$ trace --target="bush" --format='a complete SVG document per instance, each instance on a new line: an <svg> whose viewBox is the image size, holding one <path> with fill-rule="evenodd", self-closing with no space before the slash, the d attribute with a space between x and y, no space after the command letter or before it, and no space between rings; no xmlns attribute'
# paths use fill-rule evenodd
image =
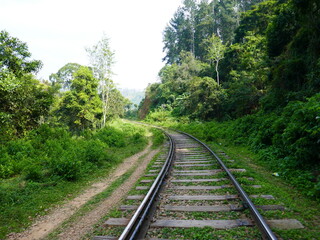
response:
<svg viewBox="0 0 320 240"><path fill-rule="evenodd" d="M12 156L15 160L20 161L20 154L22 154L25 156L34 156L34 149L31 142L27 140L27 141L24 139L19 139L17 140L11 141L7 143L6 148L7 153Z"/></svg>
<svg viewBox="0 0 320 240"><path fill-rule="evenodd" d="M65 154L59 158L51 162L51 166L52 174L55 175L59 176L66 180L71 181L77 180L80 177L83 165L81 161L77 160L76 155L75 153L67 153L69 154Z"/></svg>
<svg viewBox="0 0 320 240"><path fill-rule="evenodd" d="M10 177L14 175L14 172L12 163L7 163L4 165L5 164L0 164L0 178L6 178Z"/></svg>
<svg viewBox="0 0 320 240"><path fill-rule="evenodd" d="M41 166L35 164L31 164L25 168L23 172L24 172L24 178L27 180L36 181L34 182L39 182L43 180L44 176L43 171Z"/></svg>
<svg viewBox="0 0 320 240"><path fill-rule="evenodd" d="M83 152L84 160L95 164L97 165L101 165L103 161L110 161L110 159L108 155L107 154L107 145L98 139L95 140L92 139L84 141L83 146Z"/></svg>
<svg viewBox="0 0 320 240"><path fill-rule="evenodd" d="M68 132L66 128L57 127L55 128L50 126L46 124L42 124L38 129L33 130L27 135L27 139L29 139L34 147L40 149L42 148L43 144L49 140L59 140L62 142L66 141L71 138L71 135L69 131Z"/></svg>
<svg viewBox="0 0 320 240"><path fill-rule="evenodd" d="M164 122L168 121L173 120L172 113L173 112L166 110L162 110L164 109L160 108L148 114L145 120L146 122L155 123L160 122Z"/></svg>
<svg viewBox="0 0 320 240"><path fill-rule="evenodd" d="M44 209L49 208L63 198L81 188L87 182L104 176L123 159L132 154L136 153L145 146L146 140L143 136L145 130L141 127L137 127L131 124L123 124L121 121L110 124L107 128L96 131L86 131L77 135L71 135L66 129L59 127L52 128L47 125L43 125L37 129L30 132L24 138L12 140L0 144L0 210L2 214L0 221L0 235L4 237L10 232L23 230L28 222L36 216L40 214L45 214Z"/></svg>
<svg viewBox="0 0 320 240"><path fill-rule="evenodd" d="M125 140L124 142L125 134L121 131L112 127L105 127L97 132L94 137L100 140L108 145L108 146L113 147L124 147L125 145Z"/></svg>
<svg viewBox="0 0 320 240"><path fill-rule="evenodd" d="M109 126L96 132L90 131L86 131L78 136L73 136L64 128L59 127L54 128L47 125L43 125L37 129L32 131L24 138L10 141L5 144L0 146L0 178L8 178L22 174L24 179L35 182L50 181L50 176L53 178L57 177L70 181L74 181L87 174L97 167L106 167L115 163L120 159L119 154L114 153L117 149L125 147L129 145L135 145L135 148L127 152L135 152L147 142L143 134L145 129L136 127L131 124L114 123L113 126Z"/></svg>
<svg viewBox="0 0 320 240"><path fill-rule="evenodd" d="M153 147L158 147L162 145L165 139L164 132L163 134L162 130L154 128L151 128L150 132L151 131L153 135Z"/></svg>
<svg viewBox="0 0 320 240"><path fill-rule="evenodd" d="M138 144L144 141L144 136L140 133L134 133L131 138L131 142L134 144Z"/></svg>

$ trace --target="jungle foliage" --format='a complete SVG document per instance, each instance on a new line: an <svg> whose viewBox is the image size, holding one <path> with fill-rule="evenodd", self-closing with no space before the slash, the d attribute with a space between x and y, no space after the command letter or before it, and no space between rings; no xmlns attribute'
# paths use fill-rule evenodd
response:
<svg viewBox="0 0 320 240"><path fill-rule="evenodd" d="M40 69L42 65L41 61L31 59L31 55L26 44L22 42L18 39L10 36L8 32L2 31L0 33L0 137L0 142L8 140L14 137L21 136L26 132L38 126L41 121L48 115L51 106L53 102L54 88L44 83L40 83L34 76L33 73L36 73Z"/></svg>
<svg viewBox="0 0 320 240"><path fill-rule="evenodd" d="M103 122L111 120L125 114L125 106L130 105L130 101L123 97L112 82L110 74L103 75L97 65L105 64L108 72L111 72L111 62L114 60L108 58L104 59L100 59L100 55L105 55L105 51L109 51L112 59L113 54L110 49L108 41L99 41L102 45L101 49L95 49L95 53L90 56L93 66L89 67L74 63L68 63L55 73L51 74L48 81L39 81L35 75L42 66L42 61L32 59L27 44L12 36L7 31L0 31L0 124L0 143L1 143L24 136L31 130L35 129L44 123L54 126L59 126L66 125L74 134L86 129L95 129L101 126ZM107 91L105 85L107 77L108 86ZM107 93L107 104L106 101L106 91Z"/></svg>
<svg viewBox="0 0 320 240"><path fill-rule="evenodd" d="M10 141L0 146L0 209L1 213L0 224L0 239L5 238L6 234L24 229L37 216L46 214L47 209L70 196L96 178L103 177L125 158L130 156L143 149L147 143L145 136L145 129L126 123L118 122L110 123L104 128L95 131L89 130L83 131L77 136L73 135L67 127L52 127L47 124L43 124L39 127L29 132L25 137Z"/></svg>
<svg viewBox="0 0 320 240"><path fill-rule="evenodd" d="M226 128L224 137L232 142L249 145L253 149L259 151L265 162L273 163L283 176L294 176L296 172L312 189L307 193L312 196L319 196L320 145L320 110L319 101L320 81L320 1L312 0L225 1L198 1L186 0L177 11L164 31L163 38L166 64L159 72L160 82L149 85L139 110L140 117L152 121L174 121L178 118L180 122L199 121L213 122L213 127L216 123L219 128L206 129L204 138L211 138L222 132L221 127ZM306 175L297 173L298 169L306 171Z"/></svg>
<svg viewBox="0 0 320 240"><path fill-rule="evenodd" d="M45 210L86 185L86 182L105 175L125 158L141 150L147 143L144 129L123 123L113 124L114 120L124 115L126 106L130 105L130 101L123 97L112 82L110 74L99 74L101 64L101 68L107 65L107 70L111 72L111 59L100 59L101 53L104 57L106 52L109 48L108 41L101 41L103 48L95 49L95 54L91 54L92 66L82 66L76 63L68 63L46 80L39 81L35 75L42 66L41 61L32 59L27 44L12 36L7 31L0 31L0 213L0 239L5 238L8 233L24 229L37 215L45 214Z"/></svg>

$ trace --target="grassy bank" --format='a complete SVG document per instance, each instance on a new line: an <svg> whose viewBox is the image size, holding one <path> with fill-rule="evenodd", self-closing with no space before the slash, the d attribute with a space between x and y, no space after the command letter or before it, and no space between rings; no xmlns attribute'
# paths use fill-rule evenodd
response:
<svg viewBox="0 0 320 240"><path fill-rule="evenodd" d="M214 121L206 122L191 121L187 118L176 118L172 117L172 113L168 111L155 111L147 116L146 121L155 124L160 124L164 126L185 131L192 134L205 141L224 142L236 146L245 146L253 152L257 154L257 160L271 171L275 172L282 178L298 189L305 195L311 198L319 200L320 196L320 118L319 114L320 106L320 95L318 94L304 102L298 101L289 103L285 108L278 112L260 112L233 120L221 122Z"/></svg>
<svg viewBox="0 0 320 240"><path fill-rule="evenodd" d="M245 191L249 194L271 194L276 198L270 202L270 200L257 199L253 199L254 204L260 205L267 204L273 204L285 206L285 210L279 210L267 211L259 210L259 211L265 219L297 219L303 224L304 228L302 229L281 230L277 229L273 229L274 232L283 239L317 239L320 232L320 218L319 214L320 208L320 204L301 193L301 191L279 177L275 176L274 174L258 161L259 155L251 151L246 147L233 145L224 141L215 142L215 141L208 142L213 151L223 150L230 158L236 160L233 162L227 162L227 167L232 168L246 168L246 176L251 176L254 180L254 184L261 185L261 188L252 188L245 186ZM252 184L247 182L240 176L237 177L243 185ZM220 157L223 159L225 158L222 154Z"/></svg>
<svg viewBox="0 0 320 240"><path fill-rule="evenodd" d="M146 146L147 140L145 134L145 130L141 127L119 121L111 124L105 128L94 132L90 131L83 132L76 136L62 128L54 128L44 125L38 129L29 133L25 138L9 142L0 147L0 182L0 239L5 238L6 234L23 230L30 224L35 217L46 214L53 206L73 197L94 180L107 175L111 170L125 158L141 150Z"/></svg>
<svg viewBox="0 0 320 240"><path fill-rule="evenodd" d="M285 206L285 210L265 211L260 211L263 216L267 219L297 219L303 224L304 229L283 230L273 229L276 233L284 239L317 239L320 232L320 219L319 215L320 207L319 200L316 194L317 192L316 185L308 176L313 172L306 166L300 169L294 168L284 164L280 164L283 158L277 158L278 155L269 152L269 158L265 157L266 152L270 151L267 145L259 148L254 140L261 138L264 131L272 132L271 128L264 125L258 126L257 122L262 120L250 116L245 119L220 123L218 122L209 122L205 123L197 122L178 122L171 118L166 121L162 122L162 125L190 133L206 143L216 152L223 150L234 162L225 161L229 168L244 168L247 170L246 175L254 178L254 184L261 185L261 188L245 188L248 194L272 194L275 198L272 203L266 201L259 201L255 199L254 203L258 205L269 204L277 204ZM183 231L183 234L177 230L170 230L166 236L160 236L163 238L172 237L178 237L182 234L184 239L208 239L208 236L202 234L200 238L194 231ZM237 177L243 184L249 184L242 179L241 174ZM255 135L253 129L261 128L261 131ZM260 116L268 120L273 116ZM224 155L219 156L224 160Z"/></svg>

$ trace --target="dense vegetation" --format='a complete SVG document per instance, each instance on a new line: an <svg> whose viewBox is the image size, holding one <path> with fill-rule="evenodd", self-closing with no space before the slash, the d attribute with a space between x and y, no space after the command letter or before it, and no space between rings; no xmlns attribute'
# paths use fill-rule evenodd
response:
<svg viewBox="0 0 320 240"><path fill-rule="evenodd" d="M53 128L48 125L44 124L38 128L29 132L24 138L13 140L1 145L0 149L1 159L0 178L4 179L16 176L23 176L25 180L29 180L35 182L49 182L53 179L62 179L72 181L76 180L92 169L117 161L118 157L114 152L113 148L123 148L127 145L131 145L145 143L144 135L144 131L127 124L122 124L116 128L111 126L106 127L96 131L83 131L80 136L72 136L71 132L65 128L59 127Z"/></svg>
<svg viewBox="0 0 320 240"><path fill-rule="evenodd" d="M159 72L161 82L148 85L145 98L140 106L139 112L141 119L146 117L150 121L164 121L177 119L181 122L193 122L190 127L196 126L198 134L205 133L204 140L224 138L235 144L246 144L259 153L266 164L297 185L305 186L308 195L320 197L319 173L320 169L320 94L320 9L319 2L315 0L224 1L203 1L185 0L183 6L179 8L164 31L164 45L166 65Z"/></svg>
<svg viewBox="0 0 320 240"><path fill-rule="evenodd" d="M105 176L118 164L125 158L143 149L146 145L145 130L132 125L116 122L96 131L83 131L79 136L73 136L67 128L57 127L51 127L45 124L36 129L31 131L23 138L10 141L0 146L1 161L0 176L1 180L0 189L0 209L1 213L0 224L0 239L4 238L6 234L26 227L36 216L45 214L52 205L74 195L78 191L82 188L87 186L89 182L96 178Z"/></svg>
<svg viewBox="0 0 320 240"><path fill-rule="evenodd" d="M27 44L22 42L18 39L9 35L7 31L0 31L0 38L0 123L0 134L1 132L0 142L5 142L12 139L23 136L31 130L36 128L44 123L52 125L61 125L65 124L74 133L87 129L95 129L101 126L105 126L107 121L117 117L124 116L125 106L130 104L129 100L125 99L116 88L112 80L112 73L111 69L113 62L114 53L110 50L108 39L105 37L92 47L87 49L88 54L90 58L90 67L82 66L76 63L69 63L64 66L56 73L52 74L49 78L50 81L41 81L37 80L34 74L40 69L42 65L41 61L31 59L31 54L28 50Z"/></svg>
<svg viewBox="0 0 320 240"><path fill-rule="evenodd" d="M130 106L130 102L120 94L112 80L112 66L114 53L110 49L108 39L104 38L91 48L86 49L90 58L90 66L82 66L76 63L69 63L62 67L58 72L51 75L48 81L39 81L35 75L42 65L41 61L32 59L27 44L12 36L7 31L0 31L0 213L0 238L2 239L10 232L19 231L27 226L35 216L45 214L51 206L71 196L96 178L104 176L125 158L143 149L147 142L145 135L145 129L130 124L114 121L120 116L124 116L126 107Z"/></svg>

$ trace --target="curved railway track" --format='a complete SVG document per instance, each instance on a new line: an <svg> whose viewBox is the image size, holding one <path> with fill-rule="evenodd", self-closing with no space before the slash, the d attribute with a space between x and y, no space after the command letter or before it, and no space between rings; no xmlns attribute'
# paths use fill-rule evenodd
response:
<svg viewBox="0 0 320 240"><path fill-rule="evenodd" d="M206 238L209 239L221 239L217 236L223 231L228 231L232 229L241 229L227 234L235 234L234 239L277 239L276 235L272 232L271 227L282 228L302 228L301 223L294 219L271 220L265 221L257 209L270 210L284 210L283 206L271 205L255 206L250 198L273 199L272 195L248 195L236 179L235 175L244 180L249 188L259 188L259 185L254 185L254 180L245 176L246 169L227 169L227 164L232 164L234 160L229 159L223 152L218 153L225 158L226 163L206 145L189 134L170 131L167 135L169 140L167 156L160 156L150 168L149 172L136 188L137 191L145 191L145 194L127 196L130 204L121 206L121 210L129 212L130 218L111 218L107 220L106 227L122 227L120 236L95 236L95 240L128 239L161 239L162 233L174 232L178 229L183 230L188 229L201 235L201 229L210 229L218 235ZM141 201L140 206L134 201ZM182 230L181 238L185 237ZM203 235L201 239L206 239Z"/></svg>

